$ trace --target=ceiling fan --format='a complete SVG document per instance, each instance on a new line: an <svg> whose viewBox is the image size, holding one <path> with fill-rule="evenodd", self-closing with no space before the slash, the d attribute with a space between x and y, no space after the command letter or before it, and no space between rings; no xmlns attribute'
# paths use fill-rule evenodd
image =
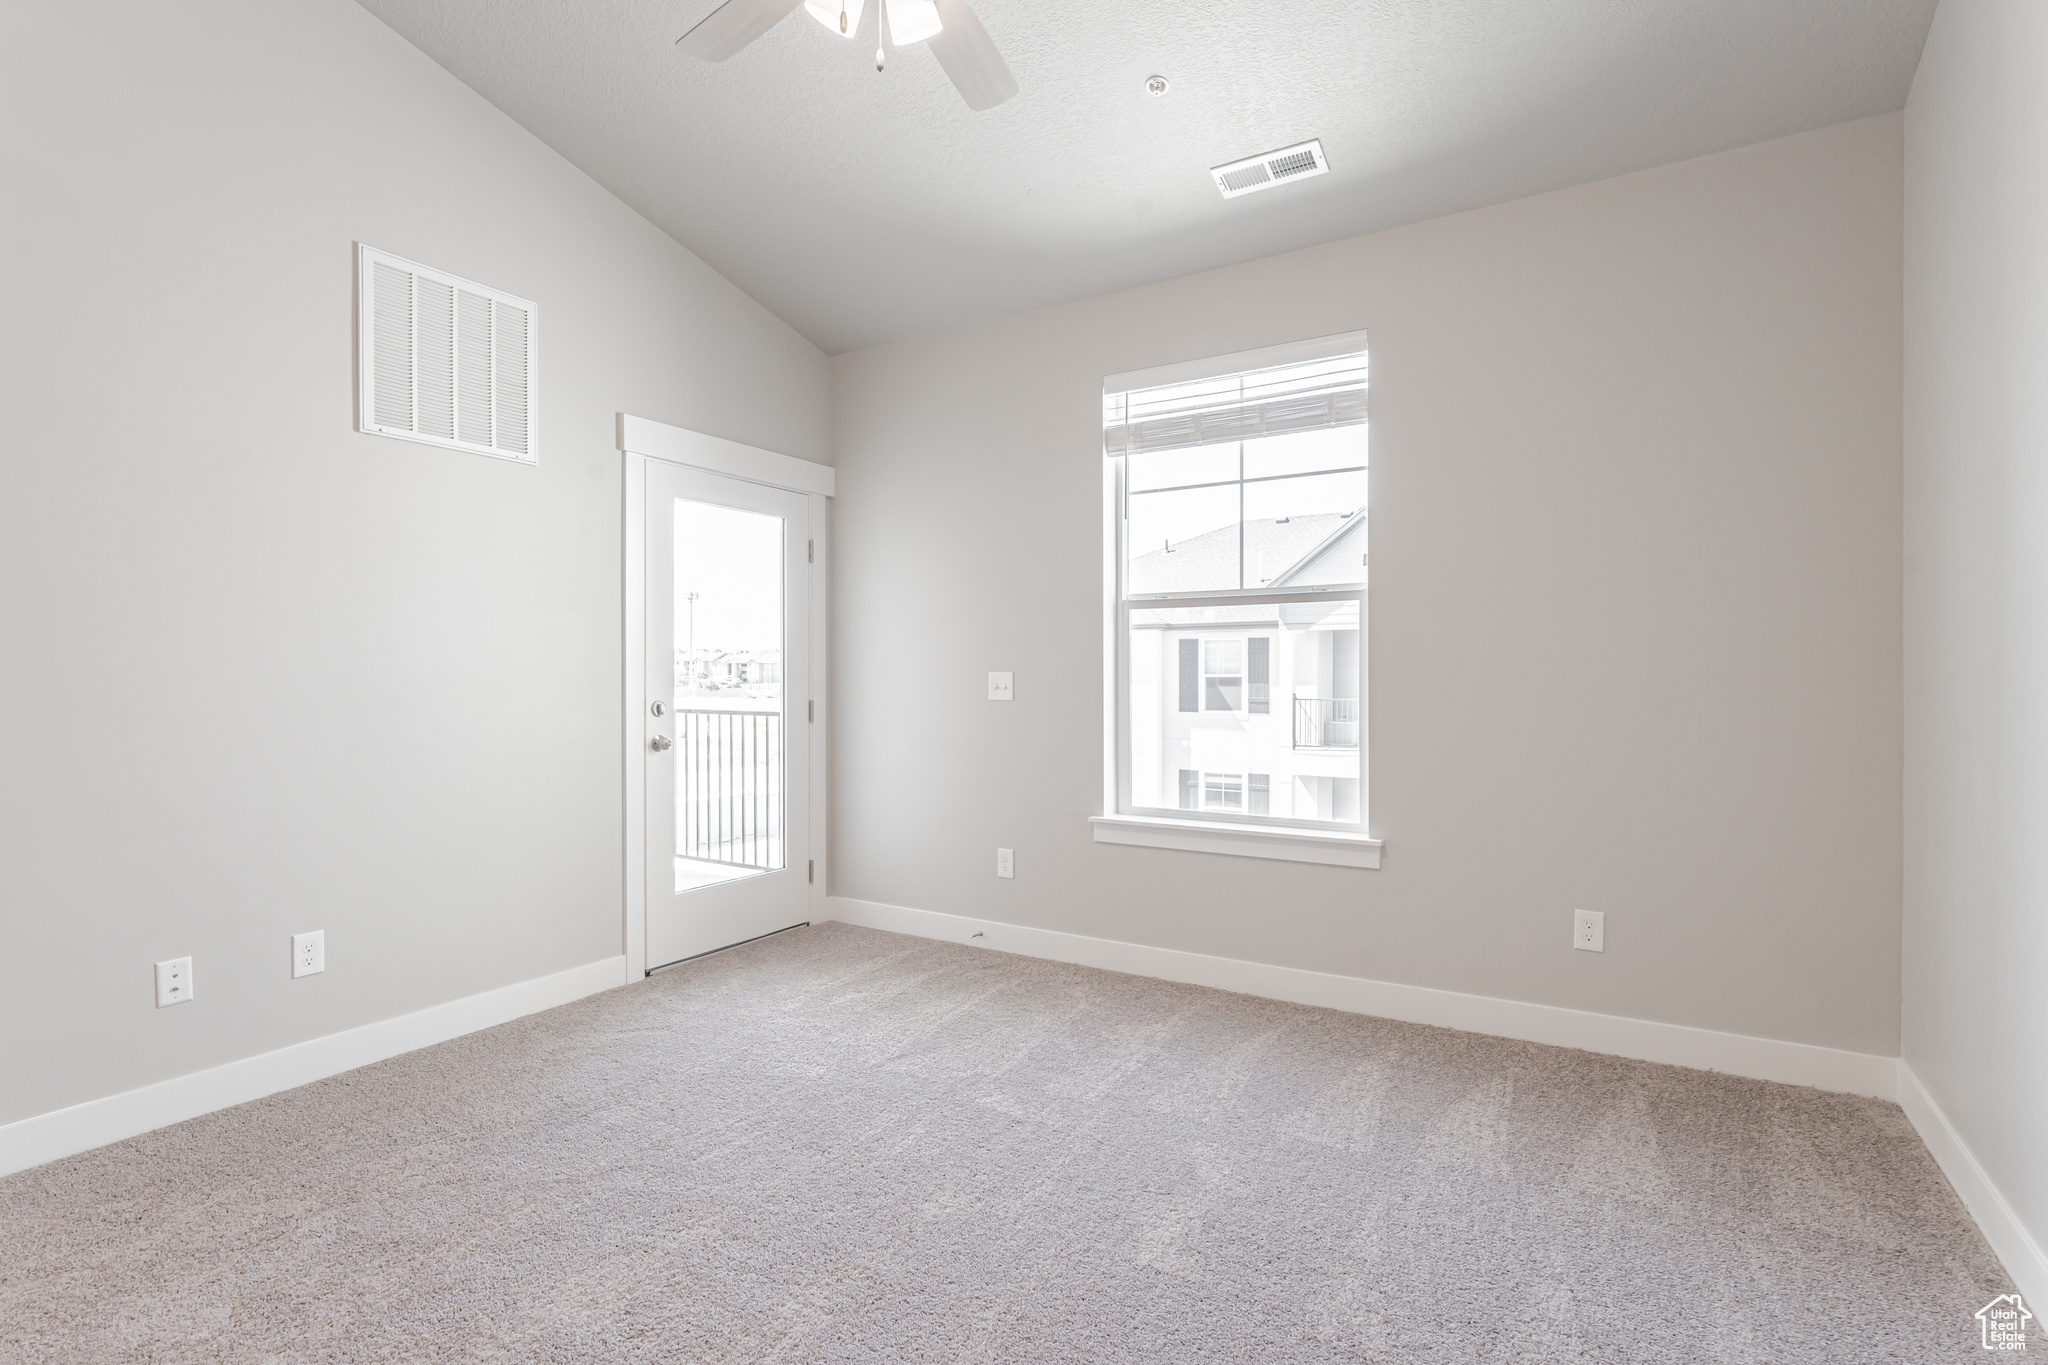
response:
<svg viewBox="0 0 2048 1365"><path fill-rule="evenodd" d="M993 108L1018 93L1017 83L986 31L964 0L878 0L876 70L884 67L883 32L899 47L925 42L970 108L977 111ZM683 51L706 61L722 62L742 50L801 5L826 28L850 38L857 33L865 0L727 0L676 42Z"/></svg>

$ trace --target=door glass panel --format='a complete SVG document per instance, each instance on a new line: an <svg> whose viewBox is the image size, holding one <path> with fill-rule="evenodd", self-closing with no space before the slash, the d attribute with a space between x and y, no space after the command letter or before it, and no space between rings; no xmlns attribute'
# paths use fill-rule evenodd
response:
<svg viewBox="0 0 2048 1365"><path fill-rule="evenodd" d="M676 784L675 889L680 893L784 868L784 524L777 516L677 498L674 529L676 666L673 704Z"/></svg>

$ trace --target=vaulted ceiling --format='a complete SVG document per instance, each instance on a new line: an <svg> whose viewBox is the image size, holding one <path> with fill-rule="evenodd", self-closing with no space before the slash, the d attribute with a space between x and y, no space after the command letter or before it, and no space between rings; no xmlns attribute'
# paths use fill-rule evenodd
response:
<svg viewBox="0 0 2048 1365"><path fill-rule="evenodd" d="M874 70L874 3L855 41L841 39L798 11L736 57L715 66L684 56L672 46L717 0L361 0L368 9L827 351L835 353L1568 186L1902 107L1936 0L971 0L1022 86L1019 96L986 113L969 112L928 52L912 46ZM1226 202L1217 194L1208 166L1320 136L1331 174ZM1153 73L1171 82L1163 98L1145 92Z"/></svg>

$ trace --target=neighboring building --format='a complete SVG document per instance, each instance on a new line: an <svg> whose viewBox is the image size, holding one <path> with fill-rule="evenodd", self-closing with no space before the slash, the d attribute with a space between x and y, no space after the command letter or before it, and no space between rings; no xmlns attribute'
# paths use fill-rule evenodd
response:
<svg viewBox="0 0 2048 1365"><path fill-rule="evenodd" d="M679 694L715 694L725 692L754 699L775 699L780 697L783 679L782 650L733 651L702 647L694 650L677 649L676 686Z"/></svg>
<svg viewBox="0 0 2048 1365"><path fill-rule="evenodd" d="M1355 600L1322 601L1309 597L1280 603L1188 607L1132 604L1130 651L1131 800L1135 806L1353 823L1361 816L1362 621ZM1206 592L1242 581L1246 589L1364 585L1366 572L1366 516L1358 511L1262 520L1235 524L1132 557L1127 575L1135 593Z"/></svg>
<svg viewBox="0 0 2048 1365"><path fill-rule="evenodd" d="M1244 588L1363 583L1366 548L1363 508L1351 513L1323 513L1244 522L1241 548L1237 522L1186 540L1166 543L1160 549L1133 555L1128 570L1128 592L1139 594L1198 592L1238 588L1241 555Z"/></svg>

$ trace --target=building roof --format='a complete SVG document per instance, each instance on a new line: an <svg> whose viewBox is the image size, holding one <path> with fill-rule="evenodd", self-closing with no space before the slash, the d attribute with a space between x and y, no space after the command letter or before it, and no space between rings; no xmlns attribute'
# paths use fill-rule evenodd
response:
<svg viewBox="0 0 2048 1365"><path fill-rule="evenodd" d="M1128 590L1134 593L1164 593L1232 590L1238 587L1238 523L1234 523L1134 556L1129 567ZM1278 519L1262 519L1243 522L1243 587L1254 588L1294 575L1359 519L1358 514L1321 513Z"/></svg>

